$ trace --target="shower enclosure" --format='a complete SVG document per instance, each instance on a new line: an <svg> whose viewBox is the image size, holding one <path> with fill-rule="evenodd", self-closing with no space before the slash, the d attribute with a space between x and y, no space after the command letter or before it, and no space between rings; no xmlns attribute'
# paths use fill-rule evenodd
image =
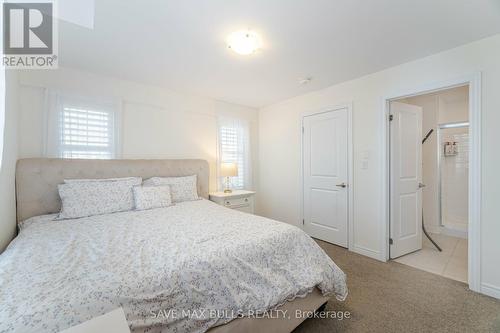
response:
<svg viewBox="0 0 500 333"><path fill-rule="evenodd" d="M466 238L468 227L468 193L469 155L469 122L460 122L458 123L448 123L439 125L437 133L438 150L439 190L439 221L443 232L455 236Z"/></svg>

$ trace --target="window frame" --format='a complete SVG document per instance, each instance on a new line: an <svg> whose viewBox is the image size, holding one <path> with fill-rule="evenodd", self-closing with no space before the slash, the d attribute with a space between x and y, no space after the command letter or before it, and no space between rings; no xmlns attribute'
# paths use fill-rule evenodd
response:
<svg viewBox="0 0 500 333"><path fill-rule="evenodd" d="M250 121L240 118L223 117L219 116L217 120L217 182L218 190L222 190L224 187L224 177L220 176L220 165L224 162L230 162L238 164L239 175L236 177L231 177L232 187L234 189L252 189L252 181L251 158ZM226 127L234 128L237 136L241 136L236 139L237 147L236 158L228 159L224 157L223 138L222 129ZM236 179L238 179L238 183L234 184ZM241 174L242 168L243 170L243 174Z"/></svg>
<svg viewBox="0 0 500 333"><path fill-rule="evenodd" d="M71 94L52 91L48 91L46 97L47 103L47 115L45 132L46 132L44 145L45 156L69 159L73 159L73 157L64 157L62 147L61 130L61 119L63 112L64 105L70 104L83 109L94 109L98 110L103 109L112 115L113 123L111 128L113 132L111 156L102 159L116 159L121 157L122 149L121 133L122 121L122 104L121 100L109 98L85 96L85 97ZM87 158L90 159L99 159L101 158Z"/></svg>

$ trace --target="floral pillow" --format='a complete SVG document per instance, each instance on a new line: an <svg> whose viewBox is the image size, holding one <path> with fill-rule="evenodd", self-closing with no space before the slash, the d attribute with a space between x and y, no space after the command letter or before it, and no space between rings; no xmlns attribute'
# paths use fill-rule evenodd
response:
<svg viewBox="0 0 500 333"><path fill-rule="evenodd" d="M197 191L197 175L191 175L193 176L175 177L154 177L147 180L144 183L145 186L154 186L169 185L171 191L172 201L175 203L186 201L191 201L199 199Z"/></svg>
<svg viewBox="0 0 500 333"><path fill-rule="evenodd" d="M124 181L142 179L139 177L123 177L119 178L115 178L99 179L65 179L64 182L65 183L86 182L100 182L119 181Z"/></svg>
<svg viewBox="0 0 500 333"><path fill-rule="evenodd" d="M62 207L57 219L71 219L118 212L133 210L135 205L134 202L133 187L142 184L142 179L138 177L136 178L128 178L121 180L81 181L72 181L58 185L59 194L62 202Z"/></svg>
<svg viewBox="0 0 500 333"><path fill-rule="evenodd" d="M135 206L135 210L145 210L157 208L167 207L172 205L171 190L169 185L164 185L162 186L135 186L133 187Z"/></svg>

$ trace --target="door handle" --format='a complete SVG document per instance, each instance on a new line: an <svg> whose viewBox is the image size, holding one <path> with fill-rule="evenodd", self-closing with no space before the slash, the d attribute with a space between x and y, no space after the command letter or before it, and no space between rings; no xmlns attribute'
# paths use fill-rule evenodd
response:
<svg viewBox="0 0 500 333"><path fill-rule="evenodd" d="M426 185L422 183L419 183L418 186L419 189L426 187Z"/></svg>
<svg viewBox="0 0 500 333"><path fill-rule="evenodd" d="M348 186L344 183L340 183L342 184L338 184L335 186L345 188Z"/></svg>

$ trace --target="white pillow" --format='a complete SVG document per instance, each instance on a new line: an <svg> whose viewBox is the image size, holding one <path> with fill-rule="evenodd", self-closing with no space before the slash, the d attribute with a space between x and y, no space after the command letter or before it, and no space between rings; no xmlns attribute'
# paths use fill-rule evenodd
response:
<svg viewBox="0 0 500 333"><path fill-rule="evenodd" d="M138 177L123 177L122 178L118 178L98 179L66 179L65 178L64 183L86 182L100 182L119 181L125 181L141 179L142 182L142 178Z"/></svg>
<svg viewBox="0 0 500 333"><path fill-rule="evenodd" d="M135 186L133 187L135 206L135 210L145 210L157 208L167 207L172 205L171 191L169 185L164 185L162 186Z"/></svg>
<svg viewBox="0 0 500 333"><path fill-rule="evenodd" d="M130 178L125 180L115 181L76 181L58 185L59 193L62 203L62 208L57 219L69 219L133 210L135 205L134 202L133 187L141 184L142 178Z"/></svg>
<svg viewBox="0 0 500 333"><path fill-rule="evenodd" d="M191 175L193 176L175 177L154 177L149 179L145 181L143 185L150 186L154 186L169 185L171 190L172 201L175 203L186 201L191 201L199 199L197 191L197 175Z"/></svg>

